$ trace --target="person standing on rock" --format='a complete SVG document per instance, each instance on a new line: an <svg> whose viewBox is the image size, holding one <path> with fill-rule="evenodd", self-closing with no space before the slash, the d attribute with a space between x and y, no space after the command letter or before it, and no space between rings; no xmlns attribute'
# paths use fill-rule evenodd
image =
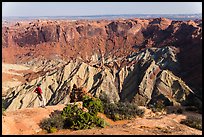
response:
<svg viewBox="0 0 204 137"><path fill-rule="evenodd" d="M39 95L37 95L40 101L40 107L44 107L43 108L45 107L44 97L42 93L42 89L40 87L41 84L38 84L36 89L33 91L38 94Z"/></svg>

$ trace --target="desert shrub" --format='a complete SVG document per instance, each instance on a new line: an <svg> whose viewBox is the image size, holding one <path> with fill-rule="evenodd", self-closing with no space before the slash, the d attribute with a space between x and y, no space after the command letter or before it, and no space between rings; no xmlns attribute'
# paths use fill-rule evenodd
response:
<svg viewBox="0 0 204 137"><path fill-rule="evenodd" d="M51 127L49 131L49 133L53 133L57 131L57 128L53 127Z"/></svg>
<svg viewBox="0 0 204 137"><path fill-rule="evenodd" d="M188 106L184 109L187 111L192 111L197 112L198 110L199 109L193 106Z"/></svg>
<svg viewBox="0 0 204 137"><path fill-rule="evenodd" d="M193 116L190 116L180 122L182 124L184 124L190 127L195 128L199 130L202 130L202 119L197 118Z"/></svg>
<svg viewBox="0 0 204 137"><path fill-rule="evenodd" d="M49 117L49 118L44 119L40 122L40 126L43 130L44 129L50 133L59 129L63 129L64 125L64 120L61 114L61 111L58 111L56 110L50 114Z"/></svg>
<svg viewBox="0 0 204 137"><path fill-rule="evenodd" d="M183 113L183 109L179 108L178 108L176 112L176 113L181 114Z"/></svg>
<svg viewBox="0 0 204 137"><path fill-rule="evenodd" d="M2 114L4 114L6 109L5 108L5 101L6 100L2 99Z"/></svg>
<svg viewBox="0 0 204 137"><path fill-rule="evenodd" d="M97 113L103 111L103 107L101 102L100 99L91 98L86 96L85 96L83 101L84 101L83 105L87 107L89 111L88 112L84 112L82 108L80 108L75 104L68 104L65 108L64 106L63 111L55 111L50 114L50 117L41 121L40 126L41 128L46 130L50 133L55 132L56 130L65 128L77 130L82 129L89 129L95 127L100 127L102 128L106 126L108 124L101 118L97 117Z"/></svg>
<svg viewBox="0 0 204 137"><path fill-rule="evenodd" d="M120 102L116 103L103 103L104 107L104 113L110 118L116 121L119 120L135 118L137 116L143 117L142 116L144 115L144 111L143 109L139 109L137 105L133 103L127 102Z"/></svg>
<svg viewBox="0 0 204 137"><path fill-rule="evenodd" d="M85 129L89 129L97 126L98 127L105 127L106 123L105 122L102 118L97 117L97 115L95 113L85 112L80 108L77 107L77 105L67 105L63 110L62 115L65 120L65 128L74 129L74 130ZM92 110L91 112L93 112Z"/></svg>
<svg viewBox="0 0 204 137"><path fill-rule="evenodd" d="M202 106L186 106L185 110L188 111L190 111L202 114Z"/></svg>
<svg viewBox="0 0 204 137"><path fill-rule="evenodd" d="M98 98L93 98L88 96L84 96L82 99L83 103L83 107L87 108L88 109L90 114L95 115L97 115L98 112L102 112L103 113L104 112L102 103L100 99Z"/></svg>
<svg viewBox="0 0 204 137"><path fill-rule="evenodd" d="M99 98L102 102L103 103L111 103L109 98L108 98L107 94L103 93L99 96Z"/></svg>
<svg viewBox="0 0 204 137"><path fill-rule="evenodd" d="M52 126L51 125L51 118L46 118L42 120L39 125L40 127L41 128L47 131L49 131Z"/></svg>
<svg viewBox="0 0 204 137"><path fill-rule="evenodd" d="M125 102L111 103L107 95L108 94L102 94L100 97L100 99L102 102L104 110L104 113L110 118L116 121L118 120L129 119L130 119L134 117L138 116L142 117L144 115L144 111L143 109L139 109L137 105L135 103L131 103L127 101Z"/></svg>
<svg viewBox="0 0 204 137"><path fill-rule="evenodd" d="M154 112L163 112L161 111L165 110L166 107L164 101L162 100L157 100L159 101L155 102L154 103L149 105L149 108Z"/></svg>
<svg viewBox="0 0 204 137"><path fill-rule="evenodd" d="M167 114L173 113L178 114L183 114L183 110L184 111L181 106L167 106L166 109Z"/></svg>

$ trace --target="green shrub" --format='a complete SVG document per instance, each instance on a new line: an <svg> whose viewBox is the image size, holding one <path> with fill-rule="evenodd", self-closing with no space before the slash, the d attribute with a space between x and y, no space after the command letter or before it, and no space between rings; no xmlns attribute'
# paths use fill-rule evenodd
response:
<svg viewBox="0 0 204 137"><path fill-rule="evenodd" d="M51 118L46 118L42 120L39 125L40 127L41 128L47 131L49 131L51 127Z"/></svg>
<svg viewBox="0 0 204 137"><path fill-rule="evenodd" d="M99 96L99 99L104 103L109 103L110 104L111 103L109 98L108 98L107 94L103 93Z"/></svg>
<svg viewBox="0 0 204 137"><path fill-rule="evenodd" d="M111 118L115 121L120 120L124 119L121 117L125 117L120 115L121 114L116 113L114 114L112 114Z"/></svg>
<svg viewBox="0 0 204 137"><path fill-rule="evenodd" d="M166 113L169 114L173 113L178 114L183 114L184 111L182 107L180 106L170 106L166 107Z"/></svg>
<svg viewBox="0 0 204 137"><path fill-rule="evenodd" d="M84 107L88 109L90 114L95 115L97 115L98 111L99 112L103 113L104 112L103 107L103 105L100 99L96 98L92 98L88 96L84 96L82 99L83 103L83 107Z"/></svg>
<svg viewBox="0 0 204 137"><path fill-rule="evenodd" d="M90 112L85 112L75 104L68 104L65 108L64 106L63 111L55 111L51 113L49 118L45 119L40 122L40 127L50 133L55 132L59 129L61 129L65 128L77 130L82 129L89 129L95 127L99 127L103 128L108 124L101 118L97 117L97 112L102 111L102 105L100 101L101 100L88 98L86 99L85 100L85 105L88 107L89 111Z"/></svg>
<svg viewBox="0 0 204 137"><path fill-rule="evenodd" d="M51 127L49 131L49 133L53 133L57 131L57 128L53 127Z"/></svg>
<svg viewBox="0 0 204 137"><path fill-rule="evenodd" d="M162 100L158 100L158 101L150 105L149 106L150 109L154 112L160 112L166 109L164 108L166 107L164 101Z"/></svg>
<svg viewBox="0 0 204 137"><path fill-rule="evenodd" d="M197 112L198 110L199 109L194 106L188 106L184 109L187 111L192 111Z"/></svg>
<svg viewBox="0 0 204 137"><path fill-rule="evenodd" d="M53 128L59 129L63 129L64 125L64 120L61 114L61 111L54 110L56 111L52 112L49 116L51 117L42 120L40 123L40 127L43 129L48 130L46 131L51 132L51 130L55 130Z"/></svg>
<svg viewBox="0 0 204 137"><path fill-rule="evenodd" d="M6 109L5 108L5 101L6 100L2 99L2 114L4 115Z"/></svg>
<svg viewBox="0 0 204 137"><path fill-rule="evenodd" d="M95 127L99 127L103 128L108 124L101 118L97 117L97 116L94 112L94 116L92 113L86 112L85 112L75 104L74 105L68 104L67 106L63 108L63 111L55 111L50 114L50 118L45 119L39 123L41 128L46 130L48 133L52 133L58 131L56 130L65 128L77 130L82 129L89 129Z"/></svg>
<svg viewBox="0 0 204 137"><path fill-rule="evenodd" d="M179 108L178 108L176 112L176 113L181 114L183 114L183 109Z"/></svg>
<svg viewBox="0 0 204 137"><path fill-rule="evenodd" d="M186 106L184 110L186 111L190 111L202 114L202 108L200 108L197 106Z"/></svg>
<svg viewBox="0 0 204 137"><path fill-rule="evenodd" d="M103 103L104 107L104 113L110 118L116 121L119 120L135 118L137 116L143 117L142 116L144 115L144 111L143 109L139 109L137 105L133 103L125 102L120 102L116 103Z"/></svg>
<svg viewBox="0 0 204 137"><path fill-rule="evenodd" d="M190 127L195 128L199 130L202 130L202 119L197 118L193 116L188 116L190 117L186 117L188 118L183 120L179 123L184 124Z"/></svg>
<svg viewBox="0 0 204 137"><path fill-rule="evenodd" d="M94 113L89 113L95 111L85 112L80 108L77 107L77 105L67 105L63 110L62 115L65 120L65 128L74 129L74 130L85 129L89 129L97 126L102 128L105 127L106 123L105 122L102 118L96 117L98 116Z"/></svg>

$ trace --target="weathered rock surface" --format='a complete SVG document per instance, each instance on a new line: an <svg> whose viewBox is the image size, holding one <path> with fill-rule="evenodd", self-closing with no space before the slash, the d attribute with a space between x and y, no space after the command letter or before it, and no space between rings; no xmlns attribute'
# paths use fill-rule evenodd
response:
<svg viewBox="0 0 204 137"><path fill-rule="evenodd" d="M111 58L118 58L126 56L132 53L152 47L158 47L173 46L178 48L178 60L180 64L180 72L179 76L189 85L195 88L202 89L202 25L202 21L173 21L165 18L147 19L140 19L137 18L133 19L103 20L93 20L89 21L85 20L71 21L59 21L39 20L30 22L20 23L15 25L7 26L3 25L2 30L2 61L8 63L24 63L32 60L33 58L44 57L51 60L56 57L65 60L71 60L79 57L86 63L92 60L93 55L99 58L107 58L111 56Z"/></svg>
<svg viewBox="0 0 204 137"><path fill-rule="evenodd" d="M113 59L109 58L104 60L104 64L85 63L78 59L77 60L73 60L67 63L56 61L53 60L49 65L49 61L45 61L38 64L33 63L39 68L41 68L41 71L36 72L26 75L27 82L19 86L12 88L7 91L9 93L5 98L6 102L7 111L30 107L39 107L37 95L33 92L38 83L42 83L41 87L44 92L43 93L46 100L46 105L50 105L65 104L70 102L70 96L74 83L80 87L85 87L88 92L97 97L101 96L103 94L107 94L109 99L111 102L128 101L134 102L139 105L144 106L156 102L158 97L163 96L162 100L174 105L180 104L182 105L189 100L185 99L190 95L195 93L178 77L174 75L179 71L179 66L176 54L178 50L174 47L166 47L162 48L151 48L135 53L123 58ZM171 70L176 73L174 74L170 71ZM124 65L117 65L122 64Z"/></svg>
<svg viewBox="0 0 204 137"><path fill-rule="evenodd" d="M143 106L154 103L160 98L166 103L176 105L180 104L183 105L187 104L191 98L199 101L202 90L202 21L173 21L165 18L145 19L139 19L102 20L92 20L86 21L82 20L74 21L58 21L40 20L27 23L18 23L14 25L2 27L2 61L5 63L11 63L24 64L33 71L23 75L22 84L11 88L6 91L7 95L5 95L7 109L12 110L29 107L34 107L38 106L38 100L37 95L33 93L37 83L41 82L46 101L46 105L64 104L70 101L70 94L72 91L73 84L84 87L94 96L98 97L102 94L107 94L111 102L124 101L131 101Z"/></svg>

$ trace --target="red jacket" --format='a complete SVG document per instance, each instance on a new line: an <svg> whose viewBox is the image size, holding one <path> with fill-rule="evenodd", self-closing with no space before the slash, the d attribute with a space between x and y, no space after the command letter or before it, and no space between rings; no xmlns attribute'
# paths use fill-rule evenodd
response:
<svg viewBox="0 0 204 137"><path fill-rule="evenodd" d="M33 91L39 94L42 94L42 89L39 87L38 87Z"/></svg>

